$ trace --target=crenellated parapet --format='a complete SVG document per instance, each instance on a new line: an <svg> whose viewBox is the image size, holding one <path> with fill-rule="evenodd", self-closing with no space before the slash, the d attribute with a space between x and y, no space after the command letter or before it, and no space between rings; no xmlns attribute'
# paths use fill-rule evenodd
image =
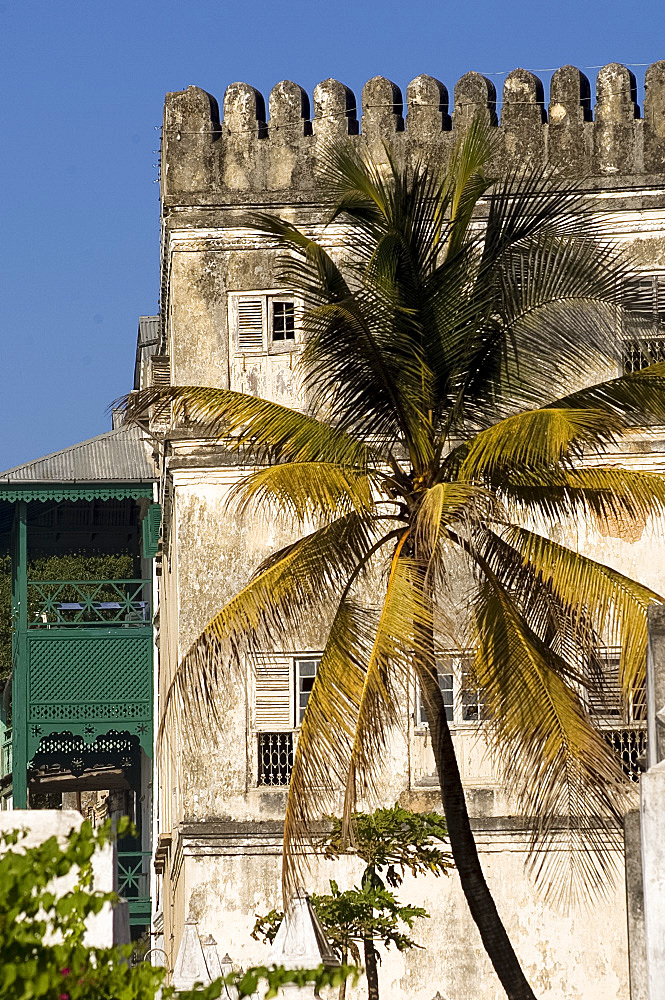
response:
<svg viewBox="0 0 665 1000"><path fill-rule="evenodd" d="M540 79L528 70L516 69L505 77L499 118L495 85L481 74L469 72L455 84L451 113L448 88L436 78L421 74L407 86L405 101L398 86L384 77L374 77L364 85L360 102L346 85L330 78L315 86L311 101L302 87L290 81L279 82L266 100L255 88L243 83L230 84L224 96L222 117L215 99L195 86L166 96L162 150L162 192L165 205L240 205L252 203L315 203L317 199L317 168L322 149L332 142L349 142L379 148L388 143L400 157L440 156L445 162L457 137L479 113L496 131L497 167L510 169L529 163L551 163L562 175L611 187L630 177L630 185L659 183L665 172L665 60L650 65L646 73L643 113L636 101L636 78L628 68L614 62L600 69L596 81L596 102L592 108L590 80L579 70L567 65L552 74L548 97Z"/></svg>

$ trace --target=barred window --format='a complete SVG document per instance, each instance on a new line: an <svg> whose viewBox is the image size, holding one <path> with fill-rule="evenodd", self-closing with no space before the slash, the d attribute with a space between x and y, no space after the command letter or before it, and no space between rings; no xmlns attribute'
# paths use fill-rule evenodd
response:
<svg viewBox="0 0 665 1000"><path fill-rule="evenodd" d="M293 765L293 734L289 732L263 732L258 734L258 784L265 786L283 786L288 785Z"/></svg>
<svg viewBox="0 0 665 1000"><path fill-rule="evenodd" d="M644 729L615 729L604 732L605 739L619 756L625 774L633 782L639 781L640 776L645 769L646 763L646 745L647 735Z"/></svg>

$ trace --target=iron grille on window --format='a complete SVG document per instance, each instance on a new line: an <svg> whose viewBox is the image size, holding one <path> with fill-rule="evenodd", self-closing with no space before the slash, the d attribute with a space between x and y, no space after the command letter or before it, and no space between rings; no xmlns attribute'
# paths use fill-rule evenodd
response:
<svg viewBox="0 0 665 1000"><path fill-rule="evenodd" d="M289 732L264 732L258 734L258 784L265 786L283 786L288 785L293 764L293 734Z"/></svg>
<svg viewBox="0 0 665 1000"><path fill-rule="evenodd" d="M642 729L617 729L606 731L603 735L610 745L620 757L623 769L628 778L634 782L639 781L640 776L644 769L644 763L646 752L646 745L647 733Z"/></svg>
<svg viewBox="0 0 665 1000"><path fill-rule="evenodd" d="M665 337L648 337L644 338L626 340L623 346L623 369L625 373L629 373L639 371L652 364L665 361Z"/></svg>

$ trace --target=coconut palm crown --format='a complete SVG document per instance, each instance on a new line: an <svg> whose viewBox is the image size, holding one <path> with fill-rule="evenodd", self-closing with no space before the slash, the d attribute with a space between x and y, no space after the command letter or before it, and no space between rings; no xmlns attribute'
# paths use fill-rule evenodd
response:
<svg viewBox="0 0 665 1000"><path fill-rule="evenodd" d="M464 645L474 650L473 685L482 689L487 725L507 778L533 824L534 844L564 838L584 886L604 882L609 862L606 844L626 805L626 783L620 762L588 715L585 693L601 684L601 647L621 645L619 681L627 699L644 683L647 609L659 596L616 571L551 539L548 525L583 520L600 528L664 512L665 482L657 475L602 464L602 451L642 424L665 421L665 364L600 382L620 359L620 290L630 269L618 248L604 238L583 196L542 173L519 172L501 180L490 176L491 133L474 122L445 169L422 160L403 168L387 149L377 158L347 147L330 149L321 181L334 207L330 220L343 225L343 265L338 265L319 239L274 216L253 220L284 252L282 279L303 301L304 346L300 366L307 413L229 390L191 387L147 391L128 399L129 418L139 418L158 400L171 402L174 421L191 420L256 466L235 491L242 507L266 507L299 529L297 540L268 557L244 588L210 622L175 672L160 727L213 722L225 675L251 652L282 645L323 608L327 640L300 731L289 788L284 837L286 894L294 885L296 861L320 817L342 803L347 826L360 800L372 800L387 744L416 678L428 718L452 852L466 897L488 953L509 997L533 997L501 924L478 862L437 674L437 655L461 639L450 608L464 609ZM559 891L564 879L542 862L537 867ZM376 602L361 599L370 579ZM468 584L455 592L461 564Z"/></svg>

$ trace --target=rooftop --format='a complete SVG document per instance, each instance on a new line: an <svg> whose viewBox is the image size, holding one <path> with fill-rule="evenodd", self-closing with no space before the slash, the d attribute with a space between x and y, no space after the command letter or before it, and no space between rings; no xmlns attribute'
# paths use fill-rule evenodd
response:
<svg viewBox="0 0 665 1000"><path fill-rule="evenodd" d="M0 484L49 484L111 482L148 482L156 478L156 472L152 457L152 446L143 429L135 426L123 426L61 450L7 470L0 473Z"/></svg>

